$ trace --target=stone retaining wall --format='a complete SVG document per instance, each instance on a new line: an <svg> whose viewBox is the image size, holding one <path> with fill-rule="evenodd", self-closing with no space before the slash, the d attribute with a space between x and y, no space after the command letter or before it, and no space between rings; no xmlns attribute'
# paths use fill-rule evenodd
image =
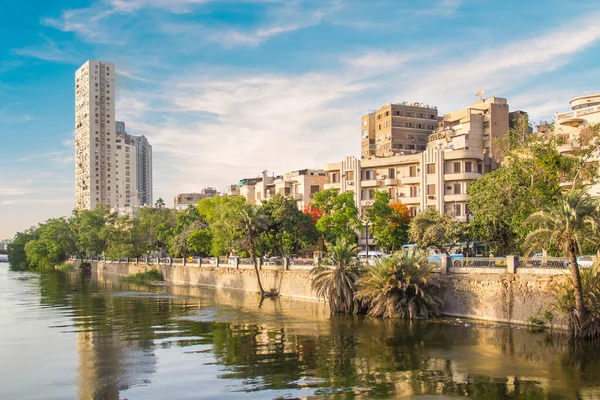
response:
<svg viewBox="0 0 600 400"><path fill-rule="evenodd" d="M525 324L530 317L542 319L543 314L550 309L550 305L553 299L549 289L553 283L569 278L565 273L551 274L528 274L523 271L513 274L491 269L487 271L475 268L449 268L449 275L438 275L441 285L440 296L444 303L444 315L451 316L520 324ZM239 268L227 267L169 265L92 262L92 271L99 275L106 274L129 275L158 268L167 282L178 285L198 285L258 293L258 287L254 269L248 265L240 265ZM275 289L281 296L312 301L320 301L312 290L309 270L284 270L280 267L272 266L264 266L260 274L265 291ZM555 315L555 326L563 326L564 322Z"/></svg>

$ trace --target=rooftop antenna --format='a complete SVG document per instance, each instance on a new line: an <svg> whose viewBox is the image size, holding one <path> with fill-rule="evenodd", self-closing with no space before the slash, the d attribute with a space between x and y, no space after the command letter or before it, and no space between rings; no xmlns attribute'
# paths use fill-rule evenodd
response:
<svg viewBox="0 0 600 400"><path fill-rule="evenodd" d="M481 90L476 93L476 97L479 97L481 101L482 99L483 101L483 96L484 92L485 91Z"/></svg>

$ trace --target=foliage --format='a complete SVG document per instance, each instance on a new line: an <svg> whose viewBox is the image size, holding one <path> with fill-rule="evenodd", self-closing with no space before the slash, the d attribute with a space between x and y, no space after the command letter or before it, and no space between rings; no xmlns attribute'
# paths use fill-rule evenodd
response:
<svg viewBox="0 0 600 400"><path fill-rule="evenodd" d="M557 148L565 143L563 138L551 134L544 136L525 135L515 131L509 131L500 144L504 158L503 167L494 171L471 183L468 188L472 236L477 239L488 242L492 251L496 254L519 254L523 252L522 244L529 231L529 227L526 221L529 215L540 209L554 205L559 201L561 194L561 181L573 181L573 187L580 187L585 183L597 181L597 167L589 161L596 148L593 144L597 139L599 127L584 129L583 140L569 153L560 153Z"/></svg>
<svg viewBox="0 0 600 400"><path fill-rule="evenodd" d="M336 239L342 239L348 242L356 242L356 230L360 229L360 224L357 206L354 201L354 194L352 191L341 193L336 189L328 189L320 192L315 193L312 207L320 211L322 215L316 223L316 228L325 238L330 244L338 240Z"/></svg>
<svg viewBox="0 0 600 400"><path fill-rule="evenodd" d="M329 256L325 263L332 266L320 266L316 267L311 270L312 282L312 287L318 297L324 298L328 301L331 314L352 314L360 311L355 301L354 295L357 288L356 283L359 276L359 266L356 257L360 248L353 243L349 243L342 239L338 239L335 243L328 246L328 252Z"/></svg>
<svg viewBox="0 0 600 400"><path fill-rule="evenodd" d="M431 278L433 266L427 262L427 255L423 252L417 252L412 249L409 251L405 250L399 255L377 260L374 266L369 266L365 275L359 279L356 297L367 310L367 314L374 317L411 319L422 318L427 318L440 315L441 299L431 293L430 289L439 289L439 284Z"/></svg>
<svg viewBox="0 0 600 400"><path fill-rule="evenodd" d="M305 214L310 216L314 223L315 223L320 219L323 214L322 211L312 205L313 204L309 204L304 207L303 212Z"/></svg>
<svg viewBox="0 0 600 400"><path fill-rule="evenodd" d="M318 233L316 229L311 215L306 214L299 210L295 200L279 195L277 195L271 199L261 203L261 208L269 222L265 231L259 237L261 252L264 254L276 254L282 256L288 256L293 254L297 254L299 249L306 248L316 244Z"/></svg>
<svg viewBox="0 0 600 400"><path fill-rule="evenodd" d="M211 255L216 256L230 253L235 250L236 244L242 236L242 232L239 229L239 218L246 204L245 198L241 196L217 196L199 201L197 208L199 213L208 223L210 232L212 237L211 244Z"/></svg>
<svg viewBox="0 0 600 400"><path fill-rule="evenodd" d="M46 269L53 268L67 259L68 255L73 254L75 250L75 244L71 230L70 223L65 219L51 219L40 225L36 230L38 238L28 242L24 247L27 259L27 263L31 268Z"/></svg>
<svg viewBox="0 0 600 400"><path fill-rule="evenodd" d="M122 281L130 283L144 283L160 281L165 281L160 271L156 269L152 269L145 272L142 272L131 275L126 276L122 278L121 277Z"/></svg>
<svg viewBox="0 0 600 400"><path fill-rule="evenodd" d="M106 244L105 235L103 235L103 228L115 217L110 215L108 207L98 207L93 210L74 210L71 219L71 225L75 243L75 253L79 258L96 256L102 254L106 248Z"/></svg>
<svg viewBox="0 0 600 400"><path fill-rule="evenodd" d="M371 225L373 234L375 235L375 240L378 245L386 251L391 252L399 248L408 241L408 234L410 218L410 214L408 208L404 204L396 202L390 204L390 194L386 191L374 191L374 201L373 206L365 211L367 218Z"/></svg>
<svg viewBox="0 0 600 400"><path fill-rule="evenodd" d="M155 208L143 207L138 212L135 218L135 237L141 239L141 248L143 248L145 254L161 250L168 251L170 241L173 235L173 232L177 224L176 211L172 209L161 207Z"/></svg>
<svg viewBox="0 0 600 400"><path fill-rule="evenodd" d="M410 223L409 236L411 241L420 249L426 249L433 248L442 253L449 254L451 247L457 242L461 241L465 234L465 225L455 220L452 215L441 213L433 209L428 209L414 217Z"/></svg>
<svg viewBox="0 0 600 400"><path fill-rule="evenodd" d="M561 197L556 205L534 213L526 221L531 224L533 229L527 236L525 240L525 247L531 251L535 251L548 246L554 245L561 249L570 259L569 266L574 293L575 303L575 312L570 314L568 319L571 333L576 336L587 336L584 328L588 322L587 317L587 309L584 299L584 293L581 276L576 257L580 252L585 242L590 242L598 246L598 200L589 196L586 192L579 190L574 190Z"/></svg>
<svg viewBox="0 0 600 400"><path fill-rule="evenodd" d="M39 238L39 234L35 230L32 229L16 234L12 242L8 245L7 250L10 268L13 270L26 270L30 267L28 262L25 247L28 243Z"/></svg>
<svg viewBox="0 0 600 400"><path fill-rule="evenodd" d="M57 266L57 269L63 272L71 271L75 268L74 267L72 263L64 263L62 264Z"/></svg>

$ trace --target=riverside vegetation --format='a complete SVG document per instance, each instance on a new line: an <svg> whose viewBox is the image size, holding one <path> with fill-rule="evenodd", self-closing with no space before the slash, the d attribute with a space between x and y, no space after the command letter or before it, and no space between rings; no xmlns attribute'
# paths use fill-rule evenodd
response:
<svg viewBox="0 0 600 400"><path fill-rule="evenodd" d="M70 218L51 219L34 229L18 233L9 247L9 259L13 269L48 269L62 264L70 254L82 259L102 255L110 258L139 257L160 252L173 257L235 255L252 257L261 294L265 295L258 272L257 257L298 255L303 249L328 248L328 267L317 267L312 271L314 291L329 301L332 314L366 313L374 317L393 318L425 318L439 314L441 304L436 295L436 283L425 255L419 252L397 252L409 239L421 250L433 248L448 255L449 244L469 239L488 242L494 254L525 254L545 250L551 255L569 256L570 285L556 288L557 299L554 309L567 317L571 333L576 337L600 338L600 313L595 307L600 278L595 267L581 275L576 255L598 252L600 242L598 201L583 190L589 185L598 182L598 165L590 161L597 157L599 126L584 129L579 142L570 153L559 153L560 138L550 135L525 135L523 127L507 131L499 145L503 152L503 167L484 176L468 186L470 218L467 223L458 222L452 216L428 209L411 219L406 206L400 202L391 202L388 192L372 192L374 203L361 217L351 192L341 193L332 188L315 194L314 203L299 211L294 200L280 195L265 201L259 206L246 203L243 197L219 196L204 200L182 212L166 208L160 198L155 206L142 208L134 218L118 217L102 207L91 210L75 210ZM356 260L357 233L366 221L370 224L377 245L384 251L397 254L361 271Z"/></svg>

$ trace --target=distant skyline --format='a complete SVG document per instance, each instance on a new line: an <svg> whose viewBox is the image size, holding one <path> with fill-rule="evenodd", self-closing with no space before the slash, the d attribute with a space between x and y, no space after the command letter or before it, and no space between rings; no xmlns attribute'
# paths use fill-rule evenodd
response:
<svg viewBox="0 0 600 400"><path fill-rule="evenodd" d="M154 199L163 198L170 207L176 193L197 192L208 185L220 189L245 177L256 177L264 169L278 173L305 168L320 168L345 156L360 154L360 116L388 102L415 101L437 106L441 115L468 106L475 100L475 93L483 89L486 97L507 97L511 110L528 110L532 121L550 120L555 113L567 110L570 97L600 92L600 0L575 3L568 1L518 1L488 2L469 0L395 1L317 0L146 0L48 1L34 0L26 2L6 1L0 5L0 151L0 240L52 217L69 215L74 205L74 73L88 58L114 63L117 71L116 120L125 121L130 134L146 136L154 148Z"/></svg>

